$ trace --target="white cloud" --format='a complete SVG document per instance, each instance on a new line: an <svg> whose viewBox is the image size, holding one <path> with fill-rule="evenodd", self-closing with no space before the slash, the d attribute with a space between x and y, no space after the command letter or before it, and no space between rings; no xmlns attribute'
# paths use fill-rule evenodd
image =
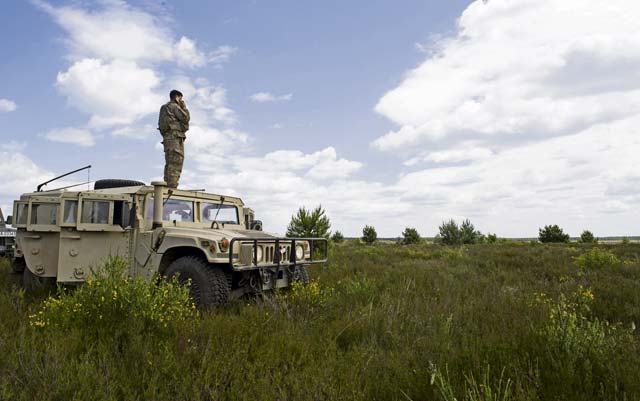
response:
<svg viewBox="0 0 640 401"><path fill-rule="evenodd" d="M251 94L250 99L254 102L260 103L273 102L284 101L288 101L292 99L293 95L292 93L281 95L275 95L269 92L257 92L259 93Z"/></svg>
<svg viewBox="0 0 640 401"><path fill-rule="evenodd" d="M75 63L65 72L59 73L57 77L57 86L68 98L69 103L81 111L91 114L90 126L97 127L105 127L117 124L130 124L141 117L153 112L157 112L165 99L153 91L160 83L160 78L154 70L146 68L142 68L132 61L116 60L108 63L98 59L84 59Z"/></svg>
<svg viewBox="0 0 640 401"><path fill-rule="evenodd" d="M458 36L439 40L436 54L430 55L418 68L408 73L403 82L380 99L375 109L399 125L399 129L376 140L372 145L381 150L397 150L428 142L469 138L480 139L489 144L502 143L504 136L513 142L522 142L541 137L567 135L594 124L613 121L640 113L640 19L633 17L640 15L640 4L621 0L613 0L605 3L595 0L493 0L486 3L477 0L460 16Z"/></svg>
<svg viewBox="0 0 640 401"><path fill-rule="evenodd" d="M221 46L214 51L208 52L198 47L195 40L183 36L176 40L173 33L169 28L169 21L133 7L123 1L109 2L102 2L102 8L90 11L76 6L67 6L55 7L41 0L34 0L37 5L55 18L56 22L68 33L67 42L71 50L71 58L77 60L85 58L98 58L104 60L123 60L141 63L175 62L182 66L193 68L203 66L209 63L219 63L227 61L236 49L229 46Z"/></svg>
<svg viewBox="0 0 640 401"><path fill-rule="evenodd" d="M493 0L473 2L460 18L458 34L437 38L421 48L426 54L424 62L405 76L402 82L379 100L375 110L397 124L398 128L374 141L371 147L401 155L407 166L416 167L423 162L429 167L403 174L398 182L389 186L400 200L414 205L416 226L433 235L439 220L451 217L469 217L482 230L510 236L536 235L537 228L545 224L558 223L575 236L585 227L606 236L634 233L639 222L631 207L640 199L634 189L640 181L636 169L640 145L637 133L640 118L640 3L614 0L605 3L594 0Z"/></svg>
<svg viewBox="0 0 640 401"><path fill-rule="evenodd" d="M67 128L54 129L44 134L44 137L49 140L55 142L67 143L77 145L83 147L91 147L95 145L95 139L91 132L85 129L70 127L65 127Z"/></svg>
<svg viewBox="0 0 640 401"><path fill-rule="evenodd" d="M0 180L0 203L10 205L13 200L22 193L34 191L38 184L54 177L54 174L39 167L30 159L20 152L11 151L0 151L0 169L3 173L3 180ZM12 212L4 210L6 215Z"/></svg>
<svg viewBox="0 0 640 401"><path fill-rule="evenodd" d="M154 137L160 137L159 131L155 127L150 124L146 124L141 126L127 126L117 129L112 132L112 135L116 137L122 137L132 139L150 139Z"/></svg>
<svg viewBox="0 0 640 401"><path fill-rule="evenodd" d="M17 107L16 103L8 99L0 98L0 112L10 112L14 111L18 108Z"/></svg>

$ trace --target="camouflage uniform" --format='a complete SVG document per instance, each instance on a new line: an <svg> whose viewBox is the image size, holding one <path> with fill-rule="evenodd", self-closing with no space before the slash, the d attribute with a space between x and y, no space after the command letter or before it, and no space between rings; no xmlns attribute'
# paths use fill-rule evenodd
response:
<svg viewBox="0 0 640 401"><path fill-rule="evenodd" d="M159 117L158 127L163 137L163 141L165 156L165 160L164 179L170 188L177 188L183 166L184 158L184 142L186 138L185 132L189 129L190 114L184 103L180 104L172 100L161 107Z"/></svg>

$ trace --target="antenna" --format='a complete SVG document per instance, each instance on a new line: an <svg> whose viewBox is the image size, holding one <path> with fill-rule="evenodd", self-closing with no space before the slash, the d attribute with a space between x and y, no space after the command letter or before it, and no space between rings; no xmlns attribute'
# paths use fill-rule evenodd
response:
<svg viewBox="0 0 640 401"><path fill-rule="evenodd" d="M89 169L93 166L90 165L83 167L56 177L50 180L40 184L37 187L37 192L41 192L43 186L45 186L50 183L54 181L67 176L86 169Z"/></svg>

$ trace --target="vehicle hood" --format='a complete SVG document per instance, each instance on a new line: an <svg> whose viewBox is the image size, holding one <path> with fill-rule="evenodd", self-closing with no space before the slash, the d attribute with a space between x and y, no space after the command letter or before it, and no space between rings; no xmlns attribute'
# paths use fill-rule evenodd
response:
<svg viewBox="0 0 640 401"><path fill-rule="evenodd" d="M214 239L228 238L226 239L254 237L258 238L273 238L278 236L277 234L265 232L254 231L239 229L206 229L196 228L174 227L165 227L163 228L168 236L189 237L194 237Z"/></svg>

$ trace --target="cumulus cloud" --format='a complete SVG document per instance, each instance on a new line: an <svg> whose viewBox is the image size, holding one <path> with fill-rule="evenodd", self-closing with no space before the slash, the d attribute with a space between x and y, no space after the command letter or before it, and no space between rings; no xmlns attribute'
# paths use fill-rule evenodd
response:
<svg viewBox="0 0 640 401"><path fill-rule="evenodd" d="M93 135L89 130L71 127L65 127L67 128L54 129L44 134L44 137L49 140L54 142L67 143L77 145L83 147L91 147L95 145L95 140Z"/></svg>
<svg viewBox="0 0 640 401"><path fill-rule="evenodd" d="M54 177L53 173L39 167L30 159L22 153L12 149L6 151L4 150L0 151L0 168L3 172L3 180L0 180L0 203L6 205L10 205L17 195L17 194L34 191L38 184ZM5 209L5 215L8 214Z"/></svg>
<svg viewBox="0 0 640 401"><path fill-rule="evenodd" d="M149 139L154 137L159 137L159 133L157 129L150 124L146 124L141 126L127 126L119 128L113 131L112 135L116 137L121 137L133 139Z"/></svg>
<svg viewBox="0 0 640 401"><path fill-rule="evenodd" d="M251 95L250 98L253 102L261 103L274 102L284 101L288 101L292 99L293 95L292 93L281 95L275 95L269 92L258 92Z"/></svg>
<svg viewBox="0 0 640 401"><path fill-rule="evenodd" d="M116 60L111 62L105 62L99 59L84 59L75 63L65 72L59 73L57 77L57 85L61 92L67 96L69 103L78 109L91 115L90 126L99 127L111 126L117 124L129 124L143 116L157 111L164 98L153 91L159 85L160 79L154 70L140 67L133 61Z"/></svg>
<svg viewBox="0 0 640 401"><path fill-rule="evenodd" d="M176 40L166 20L133 7L122 1L112 2L103 2L103 7L95 10L89 10L73 5L56 7L44 1L36 0L38 6L54 17L55 21L69 34L66 40L71 51L70 57L76 60L84 58L97 58L105 60L125 60L139 63L176 62L183 67L201 67L209 63L218 63L227 61L235 49L229 46L222 46L212 52L208 52L197 46L196 41L184 36Z"/></svg>
<svg viewBox="0 0 640 401"><path fill-rule="evenodd" d="M0 112L10 112L14 111L18 108L17 107L16 103L8 99L2 98L0 98Z"/></svg>
<svg viewBox="0 0 640 401"><path fill-rule="evenodd" d="M617 120L637 114L640 109L640 20L628 15L640 15L640 4L619 0L610 1L605 4L596 0L521 0L494 0L487 2L476 1L467 8L459 20L459 30L456 36L437 40L432 54L417 68L409 72L401 84L382 97L376 107L377 111L399 125L399 129L377 139L372 145L377 149L391 151L423 143L473 138L494 145L503 143L504 136L511 142L525 142L537 137L568 135L594 124Z"/></svg>
<svg viewBox="0 0 640 401"><path fill-rule="evenodd" d="M460 17L456 35L444 37L434 36L420 48L426 54L424 62L406 74L401 83L382 97L375 110L397 124L398 128L376 139L371 145L375 149L401 155L406 165L417 170L402 174L398 182L390 187L404 201L415 205L418 218L427 228L436 227L440 218L469 217L482 229L505 235L535 235L538 226L557 222L575 235L586 227L607 235L635 232L639 219L632 212L637 196L631 188L637 178L635 157L640 151L637 129L640 119L640 72L640 4L617 0L604 3L594 0L492 0L473 2Z"/></svg>

